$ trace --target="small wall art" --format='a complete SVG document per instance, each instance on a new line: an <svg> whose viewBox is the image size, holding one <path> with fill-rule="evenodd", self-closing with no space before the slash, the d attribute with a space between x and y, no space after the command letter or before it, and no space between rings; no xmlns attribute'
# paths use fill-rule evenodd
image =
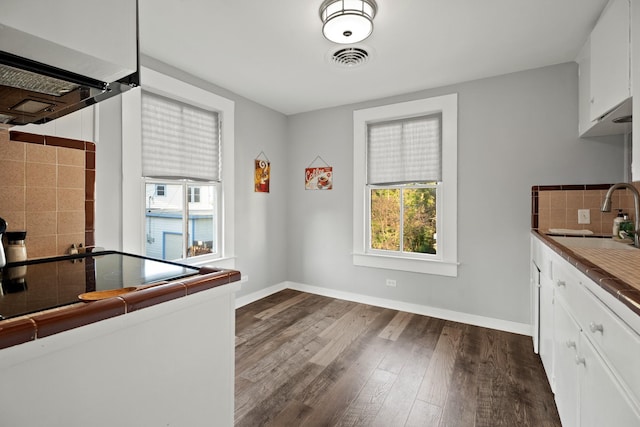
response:
<svg viewBox="0 0 640 427"><path fill-rule="evenodd" d="M317 156L305 170L305 190L331 190L333 186L333 182L332 167L327 164L320 156ZM320 165L314 165L314 164L323 163Z"/></svg>
<svg viewBox="0 0 640 427"><path fill-rule="evenodd" d="M266 155L262 151L255 160L254 185L254 192L269 193L270 177L270 162Z"/></svg>

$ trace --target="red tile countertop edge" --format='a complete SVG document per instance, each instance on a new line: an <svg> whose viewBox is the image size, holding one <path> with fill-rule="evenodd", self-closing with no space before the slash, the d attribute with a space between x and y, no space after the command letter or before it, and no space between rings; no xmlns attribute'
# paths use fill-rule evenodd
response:
<svg viewBox="0 0 640 427"><path fill-rule="evenodd" d="M640 292L632 286L621 279L599 267L590 261L585 259L538 230L532 230L544 243L591 279L598 285L616 298L638 315L640 315Z"/></svg>
<svg viewBox="0 0 640 427"><path fill-rule="evenodd" d="M0 349L9 347L48 336L113 317L119 316L134 311L240 280L240 272L233 270L225 270L207 267L200 269L200 274L172 282L165 282L119 296L98 301L82 302L29 315L0 321Z"/></svg>

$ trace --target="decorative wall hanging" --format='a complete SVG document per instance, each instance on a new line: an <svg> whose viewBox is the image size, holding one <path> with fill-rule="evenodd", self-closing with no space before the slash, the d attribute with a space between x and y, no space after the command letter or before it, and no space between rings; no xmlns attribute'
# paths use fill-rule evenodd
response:
<svg viewBox="0 0 640 427"><path fill-rule="evenodd" d="M260 153L255 160L254 185L254 191L257 192L269 193L270 175L270 162L264 152L260 152Z"/></svg>
<svg viewBox="0 0 640 427"><path fill-rule="evenodd" d="M305 190L331 190L333 185L332 168L318 155L305 170ZM323 166L313 166L318 160L322 162Z"/></svg>

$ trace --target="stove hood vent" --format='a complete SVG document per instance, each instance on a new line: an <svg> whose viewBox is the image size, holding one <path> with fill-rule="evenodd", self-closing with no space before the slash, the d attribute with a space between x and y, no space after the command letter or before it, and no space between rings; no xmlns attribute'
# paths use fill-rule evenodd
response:
<svg viewBox="0 0 640 427"><path fill-rule="evenodd" d="M63 70L4 52L0 52L0 123L6 125L23 125L31 123L38 124L45 123L119 94L139 84L139 76L137 72L115 82L105 82Z"/></svg>
<svg viewBox="0 0 640 427"><path fill-rule="evenodd" d="M79 8L76 1L33 0L37 6L22 0L3 0L3 12L0 18L0 126L7 127L18 125L45 123L119 94L139 84L139 63L137 1L127 0L110 0L110 4L118 13L104 13L103 0L84 0ZM70 22L69 17L73 17L73 26L66 24L61 27L60 22Z"/></svg>

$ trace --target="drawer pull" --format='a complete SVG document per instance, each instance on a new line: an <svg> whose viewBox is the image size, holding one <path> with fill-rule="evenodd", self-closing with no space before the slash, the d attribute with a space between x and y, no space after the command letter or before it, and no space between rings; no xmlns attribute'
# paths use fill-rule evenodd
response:
<svg viewBox="0 0 640 427"><path fill-rule="evenodd" d="M564 281L558 280L557 282L557 286L560 287L566 287L566 282Z"/></svg>
<svg viewBox="0 0 640 427"><path fill-rule="evenodd" d="M576 365L580 365L581 364L585 366L586 366L586 362L585 358L577 355L575 357L575 361Z"/></svg>
<svg viewBox="0 0 640 427"><path fill-rule="evenodd" d="M599 333L603 334L603 325L601 324L596 324L593 322L591 322L589 326L590 329L592 333L601 332Z"/></svg>
<svg viewBox="0 0 640 427"><path fill-rule="evenodd" d="M568 340L567 342L566 340L566 345L568 348L572 348L576 349L577 348L576 346L576 342L574 341Z"/></svg>

